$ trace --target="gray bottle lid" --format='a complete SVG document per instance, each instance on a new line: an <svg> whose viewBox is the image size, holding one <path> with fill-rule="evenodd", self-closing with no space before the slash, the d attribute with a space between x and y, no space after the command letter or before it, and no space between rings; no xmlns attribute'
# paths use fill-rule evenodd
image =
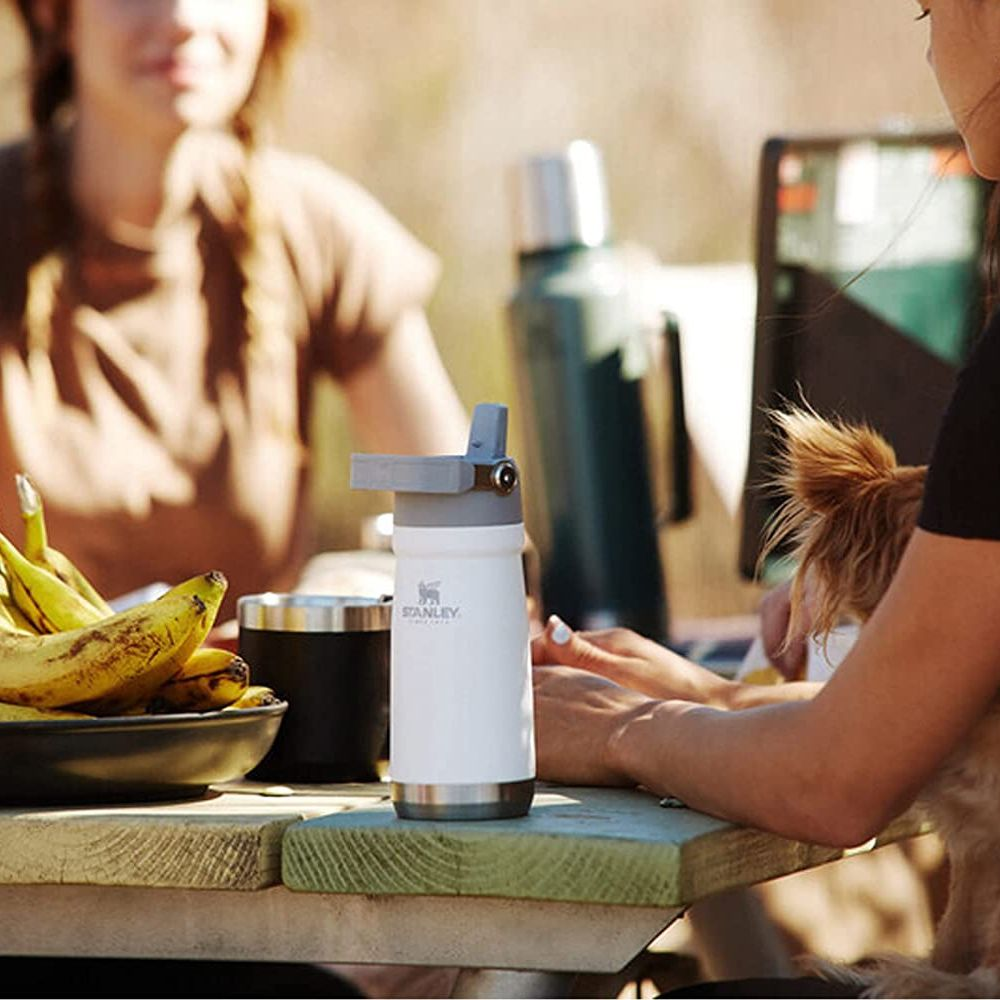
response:
<svg viewBox="0 0 1000 1000"><path fill-rule="evenodd" d="M466 455L419 456L352 454L350 486L355 489L395 492L394 524L404 526L451 527L514 524L522 521L520 478L516 464L506 454L508 410L503 404L480 404L475 406Z"/></svg>
<svg viewBox="0 0 1000 1000"><path fill-rule="evenodd" d="M512 174L514 249L523 254L574 247L595 247L607 244L611 238L610 208L602 158L599 148L589 141L575 140L559 153L529 157L515 165Z"/></svg>

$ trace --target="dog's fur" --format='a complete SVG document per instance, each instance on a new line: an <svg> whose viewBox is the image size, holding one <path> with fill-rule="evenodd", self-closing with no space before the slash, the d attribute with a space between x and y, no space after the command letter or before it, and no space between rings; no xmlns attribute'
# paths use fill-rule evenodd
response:
<svg viewBox="0 0 1000 1000"><path fill-rule="evenodd" d="M774 414L784 444L776 483L788 494L765 541L765 552L791 538L798 564L792 587L789 636L796 631L805 614L803 596L808 588L812 635L822 639L843 619L863 622L871 615L889 584L917 521L927 467L898 465L891 446L871 428L826 420L809 410L793 409ZM933 952L926 960L887 955L851 973L864 987L866 997L1000 997L1000 708L995 702L959 747L952 751L919 798L943 841L950 865L948 906L936 930Z"/></svg>

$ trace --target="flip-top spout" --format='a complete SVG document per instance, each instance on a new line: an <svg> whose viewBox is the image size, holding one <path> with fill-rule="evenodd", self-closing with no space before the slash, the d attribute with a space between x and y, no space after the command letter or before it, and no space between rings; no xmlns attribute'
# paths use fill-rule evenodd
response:
<svg viewBox="0 0 1000 1000"><path fill-rule="evenodd" d="M471 426L466 457L471 462L478 464L491 464L505 457L507 437L508 412L505 406L498 404L479 404L475 409Z"/></svg>
<svg viewBox="0 0 1000 1000"><path fill-rule="evenodd" d="M522 520L518 467L506 454L508 411L504 404L484 403L475 407L465 455L411 456L354 454L351 460L351 487L355 489L390 491L396 494L394 523L427 526L446 526L512 524Z"/></svg>

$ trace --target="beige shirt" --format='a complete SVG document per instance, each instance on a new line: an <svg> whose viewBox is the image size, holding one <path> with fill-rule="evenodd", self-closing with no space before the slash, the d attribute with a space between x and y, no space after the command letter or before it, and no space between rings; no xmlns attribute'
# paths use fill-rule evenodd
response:
<svg viewBox="0 0 1000 1000"><path fill-rule="evenodd" d="M26 471L44 498L51 544L65 551L109 598L156 580L174 583L205 570L220 569L231 581L224 614L239 594L289 587L310 550L308 507L308 420L314 376L324 371L340 379L371 360L403 311L423 304L437 281L438 261L360 188L314 159L273 151L260 154L255 191L271 222L267 261L257 288L264 291L268 335L247 348L240 274L222 225L235 146L220 137L205 137L192 188L214 206L210 213L197 201L143 246L122 244L85 223L77 223L53 312L51 348L29 353L22 319L30 251L24 195L25 161L22 144L0 147L0 456L0 529L18 544L21 537L13 474Z"/></svg>

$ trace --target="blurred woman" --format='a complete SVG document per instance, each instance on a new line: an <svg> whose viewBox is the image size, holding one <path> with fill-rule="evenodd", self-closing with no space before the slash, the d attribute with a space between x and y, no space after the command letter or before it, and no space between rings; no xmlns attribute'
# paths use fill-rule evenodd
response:
<svg viewBox="0 0 1000 1000"><path fill-rule="evenodd" d="M317 160L277 150L262 141L265 110L298 33L300 5L287 0L16 0L30 50L30 134L0 151L0 529L16 532L15 472L27 472L44 498L51 536L109 598L155 580L173 582L214 567L230 578L229 603L241 593L292 586L312 545L308 500L311 390L320 374L337 379L361 447L384 452L461 451L467 420L436 350L423 310L438 273L437 260L364 191Z"/></svg>

